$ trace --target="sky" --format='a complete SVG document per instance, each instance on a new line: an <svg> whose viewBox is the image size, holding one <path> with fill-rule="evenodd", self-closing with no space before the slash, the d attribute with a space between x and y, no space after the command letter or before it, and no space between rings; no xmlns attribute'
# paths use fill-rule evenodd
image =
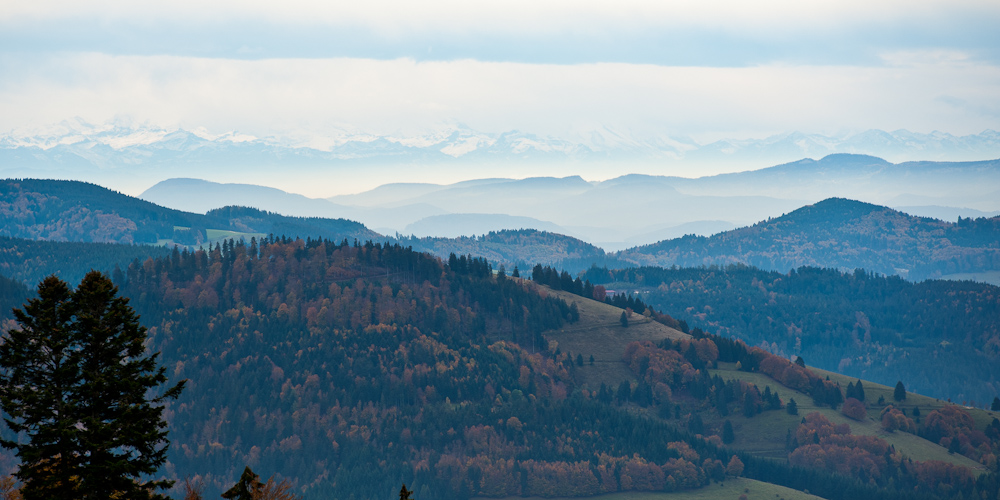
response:
<svg viewBox="0 0 1000 500"><path fill-rule="evenodd" d="M1000 2L919 0L645 1L351 1L59 1L0 3L0 132L40 130L70 118L100 124L122 119L134 123L283 138L313 145L340 131L408 136L459 125L486 132L517 130L556 137L572 137L603 126L639 137L689 137L702 143L727 138L760 138L790 132L833 134L871 129L974 134L1000 126Z"/></svg>

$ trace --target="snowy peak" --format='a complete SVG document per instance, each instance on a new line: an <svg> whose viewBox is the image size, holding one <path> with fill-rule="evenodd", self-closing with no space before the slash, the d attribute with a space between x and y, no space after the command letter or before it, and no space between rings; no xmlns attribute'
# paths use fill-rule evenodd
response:
<svg viewBox="0 0 1000 500"><path fill-rule="evenodd" d="M306 139L273 137L261 138L235 131L214 133L202 128L191 130L167 128L121 121L97 126L76 118L43 128L16 130L0 135L0 150L31 151L35 163L73 154L99 166L160 164L178 155L186 157L212 156L214 162L226 156L239 159L263 158L271 162L317 161L444 162L488 160L506 162L582 160L721 162L751 162L777 164L805 157L818 158L837 153L867 154L898 162L912 160L935 160L958 161L1000 158L1000 133L990 130L975 135L959 136L938 132L923 134L901 130L893 131L869 130L855 134L828 136L796 132L759 139L725 139L701 145L691 139L664 136L641 137L627 130L598 126L557 137L516 130L494 133L482 132L460 125L449 125L427 134L410 136L382 135L350 130L335 130L325 136Z"/></svg>

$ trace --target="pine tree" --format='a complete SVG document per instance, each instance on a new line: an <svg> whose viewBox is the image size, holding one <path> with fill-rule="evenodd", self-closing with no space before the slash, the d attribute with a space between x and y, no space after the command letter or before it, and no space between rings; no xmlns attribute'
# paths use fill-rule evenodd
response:
<svg viewBox="0 0 1000 500"><path fill-rule="evenodd" d="M141 479L155 473L167 458L166 423L162 418L164 400L179 396L184 382L166 389L160 397L150 397L150 392L166 383L165 368L157 366L157 355L145 352L146 331L125 298L116 297L118 288L102 273L94 271L86 275L77 290L70 293L67 284L52 276L39 284L39 297L14 314L22 328L11 332L0 350L0 399L11 430L27 432L29 439L25 444L7 442L2 444L16 450L23 463L17 475L25 484L25 498L122 498L137 499L166 498L154 491L172 486L173 481Z"/></svg>
<svg viewBox="0 0 1000 500"><path fill-rule="evenodd" d="M628 318L626 314L626 312L622 311L621 315L619 320L622 327L628 327L629 325Z"/></svg>
<svg viewBox="0 0 1000 500"><path fill-rule="evenodd" d="M158 353L147 354L145 344L147 329L139 324L138 317L124 298L116 297L117 289L107 277L98 272L90 272L84 277L73 296L75 319L73 332L80 347L80 367L82 371L82 383L79 391L82 429L81 442L85 444L86 463L79 472L81 486L87 493L87 498L111 498L114 494L128 498L152 498L150 490L171 487L172 481L137 482L141 476L153 474L166 460L166 423L163 419L163 401L178 397L184 386L183 381L169 388L161 395L147 400L147 394L167 382L165 368L157 364Z"/></svg>
<svg viewBox="0 0 1000 500"><path fill-rule="evenodd" d="M788 403L786 405L786 412L790 415L797 415L798 413L797 405L796 401L792 398L793 399L789 399Z"/></svg>
<svg viewBox="0 0 1000 500"><path fill-rule="evenodd" d="M722 435L722 440L724 444L728 444L732 443L735 439L734 432L731 422L727 419L724 423Z"/></svg>
<svg viewBox="0 0 1000 500"><path fill-rule="evenodd" d="M894 389L893 397L895 401L904 401L906 398L906 391L904 386L902 382L898 381Z"/></svg>
<svg viewBox="0 0 1000 500"><path fill-rule="evenodd" d="M23 483L22 492L24 498L75 498L78 494L78 482L74 477L79 467L80 454L77 446L76 411L71 393L81 381L71 328L72 314L71 293L66 283L51 275L40 283L37 290L38 298L29 300L23 310L15 309L14 315L21 328L9 332L0 348L0 404L8 416L5 420L10 431L26 434L26 442L4 440L0 443L5 448L15 450L21 464L15 476Z"/></svg>
<svg viewBox="0 0 1000 500"><path fill-rule="evenodd" d="M221 497L230 500L253 500L256 493L258 493L262 486L258 475L251 470L249 466L246 466L241 476L235 485L221 495Z"/></svg>
<svg viewBox="0 0 1000 500"><path fill-rule="evenodd" d="M1000 411L1000 397L995 397L992 403L991 407L991 411Z"/></svg>
<svg viewBox="0 0 1000 500"><path fill-rule="evenodd" d="M404 482L401 488L401 489L399 493L399 500L412 500L411 497L412 491L407 489Z"/></svg>

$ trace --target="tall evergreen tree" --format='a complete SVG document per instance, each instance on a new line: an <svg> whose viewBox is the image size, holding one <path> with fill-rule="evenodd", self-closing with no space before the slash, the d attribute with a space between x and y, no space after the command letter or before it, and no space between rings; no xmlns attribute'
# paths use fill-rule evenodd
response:
<svg viewBox="0 0 1000 500"><path fill-rule="evenodd" d="M167 389L162 395L146 399L149 393L167 382L165 368L157 364L158 353L147 353L145 345L147 329L139 324L139 318L128 304L128 299L117 296L117 288L105 275L92 271L84 277L73 296L75 319L73 333L80 346L80 367L82 371L82 384L77 394L81 410L81 442L86 459L79 475L82 488L87 492L87 498L111 498L114 493L129 498L154 498L150 491L171 486L171 481L138 481L143 476L153 474L166 460L167 434L162 405L166 400L178 397L184 386L183 381Z"/></svg>
<svg viewBox="0 0 1000 500"><path fill-rule="evenodd" d="M727 419L724 423L722 435L722 440L724 444L728 444L732 443L735 439L734 432L731 422Z"/></svg>
<svg viewBox="0 0 1000 500"><path fill-rule="evenodd" d="M12 430L29 434L28 443L3 443L16 450L23 463L17 475L25 482L26 498L122 498L137 499L166 498L155 491L171 486L173 481L141 479L156 472L166 459L166 423L162 417L164 400L177 397L183 388L183 382L166 389L160 397L149 394L167 381L164 368L157 365L157 355L145 352L146 331L125 298L117 297L117 287L102 273L91 271L72 294L66 284L53 276L39 284L39 299L29 301L24 310L15 313L22 329L11 332L0 350L0 400Z"/></svg>
<svg viewBox="0 0 1000 500"><path fill-rule="evenodd" d="M412 500L411 497L412 491L407 489L405 483L404 483L401 488L400 492L399 493L399 499L402 500Z"/></svg>
<svg viewBox="0 0 1000 500"><path fill-rule="evenodd" d="M893 397L895 401L904 401L906 398L906 391L904 386L902 382L898 381L894 389Z"/></svg>
<svg viewBox="0 0 1000 500"><path fill-rule="evenodd" d="M795 400L791 398L786 405L786 412L790 415L797 415L798 413L797 404Z"/></svg>
<svg viewBox="0 0 1000 500"><path fill-rule="evenodd" d="M258 493L263 485L260 481L259 476L251 470L249 466L246 466L238 481L228 490L221 495L221 497L230 500L253 500L256 493Z"/></svg>
<svg viewBox="0 0 1000 500"><path fill-rule="evenodd" d="M5 421L9 429L16 433L24 433L27 438L24 442L5 440L0 443L5 448L14 450L21 463L16 476L23 484L21 492L26 500L46 498L77 498L78 482L75 476L80 458L75 403L70 396L80 383L80 371L71 329L72 313L71 292L65 282L51 275L38 285L38 298L29 300L23 309L14 309L14 315L21 328L9 332L0 348L0 404L7 415Z"/></svg>

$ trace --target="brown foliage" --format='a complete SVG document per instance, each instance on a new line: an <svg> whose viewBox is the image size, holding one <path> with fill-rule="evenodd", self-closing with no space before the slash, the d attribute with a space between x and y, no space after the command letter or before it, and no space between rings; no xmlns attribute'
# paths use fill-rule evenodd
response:
<svg viewBox="0 0 1000 500"><path fill-rule="evenodd" d="M864 421L867 417L867 411L864 403L859 400L852 397L847 399L844 403L841 409L842 414L857 421Z"/></svg>
<svg viewBox="0 0 1000 500"><path fill-rule="evenodd" d="M871 436L857 436L850 434L850 428L846 425L834 425L820 413L814 412L805 417L806 423L800 424L796 432L796 437L803 445L793 451L788 457L791 465L824 469L841 474L857 476L862 472L870 478L879 479L890 464L886 460L890 447L884 440Z"/></svg>
<svg viewBox="0 0 1000 500"><path fill-rule="evenodd" d="M731 476L738 477L743 473L744 469L744 465L742 461L735 455L733 455L728 464L726 468L726 473Z"/></svg>
<svg viewBox="0 0 1000 500"><path fill-rule="evenodd" d="M10 476L0 477L0 500L23 500L16 479Z"/></svg>
<svg viewBox="0 0 1000 500"><path fill-rule="evenodd" d="M190 478L185 478L182 485L183 495L183 500L203 500L203 495L204 483L200 480L193 480Z"/></svg>
<svg viewBox="0 0 1000 500"><path fill-rule="evenodd" d="M267 482L263 484L258 488L254 490L252 496L253 500L301 500L300 496L294 493L291 483L286 478L279 481L275 481L273 475Z"/></svg>
<svg viewBox="0 0 1000 500"><path fill-rule="evenodd" d="M882 428L889 432L893 432L899 430L912 433L916 433L916 426L913 420L909 418L898 409L891 405L882 410L881 417Z"/></svg>
<svg viewBox="0 0 1000 500"><path fill-rule="evenodd" d="M980 459L982 455L992 453L990 442L985 433L975 428L975 424L972 418L966 410L956 405L948 405L940 409L932 411L928 414L924 422L924 434L927 438L949 448L956 439L959 443L958 448L962 454L974 459Z"/></svg>

